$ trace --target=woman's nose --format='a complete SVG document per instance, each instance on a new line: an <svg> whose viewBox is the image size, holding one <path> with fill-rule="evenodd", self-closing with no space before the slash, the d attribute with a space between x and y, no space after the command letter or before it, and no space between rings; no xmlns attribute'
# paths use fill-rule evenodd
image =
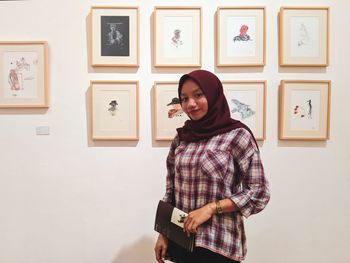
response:
<svg viewBox="0 0 350 263"><path fill-rule="evenodd" d="M197 106L196 105L196 103L195 99L191 98L189 98L188 102L188 106L191 107Z"/></svg>

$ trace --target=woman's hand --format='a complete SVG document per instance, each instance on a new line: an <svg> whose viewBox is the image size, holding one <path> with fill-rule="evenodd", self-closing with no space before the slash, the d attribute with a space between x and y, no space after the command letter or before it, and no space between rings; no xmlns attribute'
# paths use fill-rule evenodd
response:
<svg viewBox="0 0 350 263"><path fill-rule="evenodd" d="M184 231L187 232L188 236L192 233L196 233L197 231L198 226L199 226L208 220L215 214L216 210L216 208L215 203L210 203L206 205L189 213L184 222Z"/></svg>
<svg viewBox="0 0 350 263"><path fill-rule="evenodd" d="M164 263L164 261L166 254L168 242L167 238L164 235L160 234L159 235L155 245L154 252L155 250L156 259L158 263Z"/></svg>

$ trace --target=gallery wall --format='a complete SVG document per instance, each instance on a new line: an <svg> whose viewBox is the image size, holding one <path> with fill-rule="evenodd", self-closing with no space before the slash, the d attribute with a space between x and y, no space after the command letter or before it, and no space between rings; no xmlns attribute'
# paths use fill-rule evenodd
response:
<svg viewBox="0 0 350 263"><path fill-rule="evenodd" d="M348 83L350 51L350 38L348 32L350 2L341 0L322 0L204 1L157 1L147 0L139 1L30 0L24 1L0 1L0 41L31 40L47 40L49 49L49 71L50 105L49 109L0 109L0 263L101 263L155 262L153 250L156 234L153 230L154 214L158 200L163 196L165 188L165 160L170 142L154 141L151 92L154 81L175 81L192 68L174 68L160 69L152 66L152 13L155 6L203 6L202 68L213 71L223 80L267 80L266 140L259 142L266 173L270 181L272 197L265 211L246 220L248 247L247 263L335 262L350 263L348 248L350 241L350 200L348 192L350 185L350 125L348 115L350 92ZM316 80L332 80L330 139L326 141L278 141L278 85L282 79ZM280 6L330 6L330 65L325 68L282 68L278 66L278 14ZM265 67L243 68L216 68L214 61L214 17L217 6L266 6L266 63ZM140 16L140 68L94 68L89 65L90 31L89 26L89 12L92 5L139 6ZM109 141L99 142L91 140L91 98L89 85L91 80L139 80L140 137L138 141ZM37 126L48 126L50 135L36 135Z"/></svg>

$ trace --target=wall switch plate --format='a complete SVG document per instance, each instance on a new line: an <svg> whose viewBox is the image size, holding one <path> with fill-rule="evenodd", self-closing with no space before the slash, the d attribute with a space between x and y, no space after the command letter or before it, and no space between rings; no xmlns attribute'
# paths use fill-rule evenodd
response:
<svg viewBox="0 0 350 263"><path fill-rule="evenodd" d="M37 127L36 128L36 135L48 135L50 134L50 130L49 126L39 126Z"/></svg>

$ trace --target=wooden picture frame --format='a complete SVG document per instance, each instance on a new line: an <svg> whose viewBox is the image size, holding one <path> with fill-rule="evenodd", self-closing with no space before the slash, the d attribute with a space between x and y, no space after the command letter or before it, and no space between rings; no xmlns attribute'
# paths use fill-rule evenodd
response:
<svg viewBox="0 0 350 263"><path fill-rule="evenodd" d="M49 108L48 69L48 45L46 41L1 41L0 46L0 108Z"/></svg>
<svg viewBox="0 0 350 263"><path fill-rule="evenodd" d="M153 115L155 120L155 140L173 140L176 134L176 128L182 127L185 121L189 119L182 109L178 96L178 82L172 81L158 81L154 83L153 89L154 113Z"/></svg>
<svg viewBox="0 0 350 263"><path fill-rule="evenodd" d="M138 104L139 100L138 83L137 81L95 81L95 80L90 83L92 91L92 140L129 140L131 141L139 139L139 108Z"/></svg>
<svg viewBox="0 0 350 263"><path fill-rule="evenodd" d="M281 7L279 17L279 62L280 66L325 67L329 65L329 7Z"/></svg>
<svg viewBox="0 0 350 263"><path fill-rule="evenodd" d="M265 7L256 6L256 7L217 7L216 34L216 66L219 67L254 66L264 66L265 64L266 42Z"/></svg>
<svg viewBox="0 0 350 263"><path fill-rule="evenodd" d="M280 91L279 130L279 140L329 140L330 124L330 108L331 86L331 81L327 80L281 80Z"/></svg>
<svg viewBox="0 0 350 263"><path fill-rule="evenodd" d="M139 11L138 7L125 7L103 6L93 6L91 9L91 25L92 29L91 40L91 58L92 66L139 67Z"/></svg>
<svg viewBox="0 0 350 263"><path fill-rule="evenodd" d="M251 130L255 136L256 140L265 140L266 121L266 90L267 82L263 80L250 81L223 81L224 94L228 102L232 118L240 121L247 125Z"/></svg>
<svg viewBox="0 0 350 263"><path fill-rule="evenodd" d="M201 7L155 7L154 12L154 52L154 67L201 67L201 59L202 11Z"/></svg>

